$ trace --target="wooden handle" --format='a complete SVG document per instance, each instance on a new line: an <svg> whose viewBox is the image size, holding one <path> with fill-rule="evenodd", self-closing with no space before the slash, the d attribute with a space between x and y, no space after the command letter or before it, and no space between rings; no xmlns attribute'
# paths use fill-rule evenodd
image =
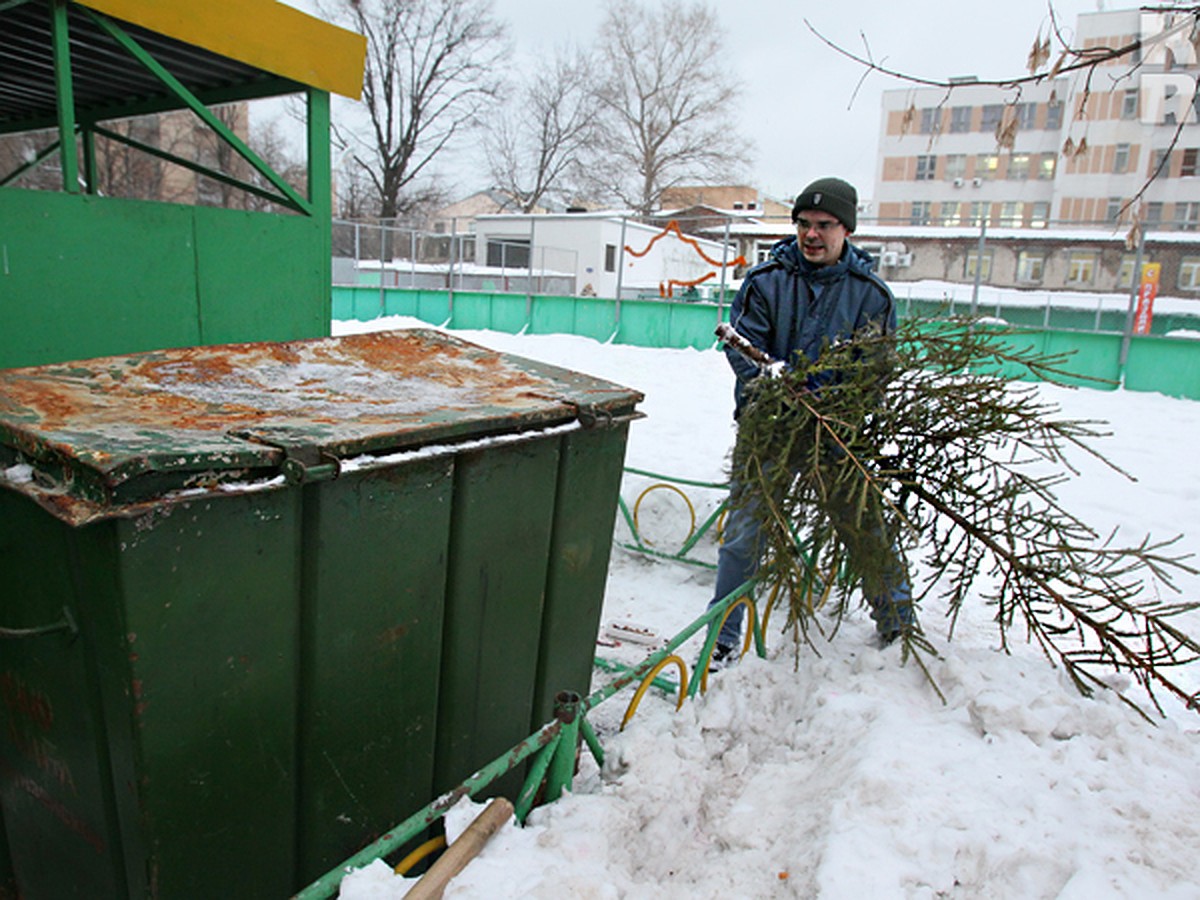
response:
<svg viewBox="0 0 1200 900"><path fill-rule="evenodd" d="M405 896L405 900L439 900L450 880L464 868L483 848L488 841L513 815L513 804L503 796L492 800L486 808L477 816L463 833L424 874Z"/></svg>

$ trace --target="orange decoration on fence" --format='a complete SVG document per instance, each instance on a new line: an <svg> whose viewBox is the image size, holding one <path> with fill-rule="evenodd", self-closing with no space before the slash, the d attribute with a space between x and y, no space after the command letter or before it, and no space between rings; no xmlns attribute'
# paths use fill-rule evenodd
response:
<svg viewBox="0 0 1200 900"><path fill-rule="evenodd" d="M741 255L727 262L711 258L704 251L697 240L683 234L676 220L670 220L658 234L654 236L640 252L627 245L623 249L632 256L639 258L646 255L659 240L673 232L679 240L691 246L703 260L717 267L746 265L746 259ZM671 279L664 285L660 284L660 296L672 297L674 286L684 287L695 286L716 276L716 272L710 272L703 276L690 281Z"/></svg>

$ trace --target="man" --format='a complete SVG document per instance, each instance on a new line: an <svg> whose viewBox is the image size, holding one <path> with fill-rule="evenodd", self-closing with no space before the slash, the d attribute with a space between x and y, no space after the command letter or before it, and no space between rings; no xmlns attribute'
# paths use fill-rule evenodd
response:
<svg viewBox="0 0 1200 900"><path fill-rule="evenodd" d="M888 287L872 270L871 256L847 241L856 227L857 193L852 185L835 177L813 181L797 197L791 214L798 234L774 244L769 260L749 271L731 309L730 324L757 349L786 365L814 363L826 346L864 332L892 333L896 325L894 300ZM714 604L755 575L760 557L760 528L754 498L743 497L744 488L736 482L732 487L732 505L718 559ZM884 536L871 551L891 555L883 569L894 574L885 583L864 591L875 621L881 646L891 642L913 623L911 597L904 561ZM737 659L744 608L736 607L722 628L713 654L712 668L720 668ZM746 386L760 374L760 368L727 345L726 353L737 378L735 390L735 418L746 401Z"/></svg>

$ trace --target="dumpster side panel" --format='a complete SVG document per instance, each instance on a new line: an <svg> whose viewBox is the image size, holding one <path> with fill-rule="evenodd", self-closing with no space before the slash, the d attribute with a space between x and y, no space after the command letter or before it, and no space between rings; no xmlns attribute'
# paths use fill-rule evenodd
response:
<svg viewBox="0 0 1200 900"><path fill-rule="evenodd" d="M87 598L78 597L73 576L72 528L49 517L29 499L9 491L0 491L0 584L4 584L4 601L0 606L0 625L13 629L37 628L63 620L65 606L82 627L79 635L69 630L4 640L0 660L0 800L15 879L22 897L71 898L125 896L118 829L106 764L102 714L89 667L89 646L94 636L83 622Z"/></svg>
<svg viewBox="0 0 1200 900"><path fill-rule="evenodd" d="M450 457L357 474L306 488L301 726L299 884L309 883L433 798L433 768L444 595L448 554L453 467Z"/></svg>
<svg viewBox="0 0 1200 900"><path fill-rule="evenodd" d="M537 688L531 731L552 718L555 694L565 690L586 696L590 686L596 637L599 629L628 429L627 423L614 427L571 432L562 439L556 502L538 660Z"/></svg>
<svg viewBox="0 0 1200 900"><path fill-rule="evenodd" d="M150 896L189 898L226 897L234 884L242 896L288 896L294 888L297 663L299 658L300 490L282 490L195 501L161 508L138 519L117 521L131 693L128 722L139 763L136 785L140 846L134 846L134 823L124 822L133 863L142 858Z"/></svg>
<svg viewBox="0 0 1200 900"><path fill-rule="evenodd" d="M558 440L545 438L458 455L456 464L438 718L435 793L444 792L528 736L534 696L538 646L558 461ZM520 785L520 775L515 773L492 784L491 793L514 796Z"/></svg>

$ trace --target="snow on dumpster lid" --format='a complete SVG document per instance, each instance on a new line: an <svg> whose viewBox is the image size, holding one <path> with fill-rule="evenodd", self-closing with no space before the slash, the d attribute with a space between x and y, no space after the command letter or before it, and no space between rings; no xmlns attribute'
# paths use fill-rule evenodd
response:
<svg viewBox="0 0 1200 900"><path fill-rule="evenodd" d="M625 387L560 368L496 352L435 331L416 329L277 343L254 343L175 349L0 371L0 472L30 463L39 477L4 480L71 522L98 518L96 506L117 515L116 507L160 495L169 490L296 473L352 455L386 452L599 419L630 413L642 395Z"/></svg>

